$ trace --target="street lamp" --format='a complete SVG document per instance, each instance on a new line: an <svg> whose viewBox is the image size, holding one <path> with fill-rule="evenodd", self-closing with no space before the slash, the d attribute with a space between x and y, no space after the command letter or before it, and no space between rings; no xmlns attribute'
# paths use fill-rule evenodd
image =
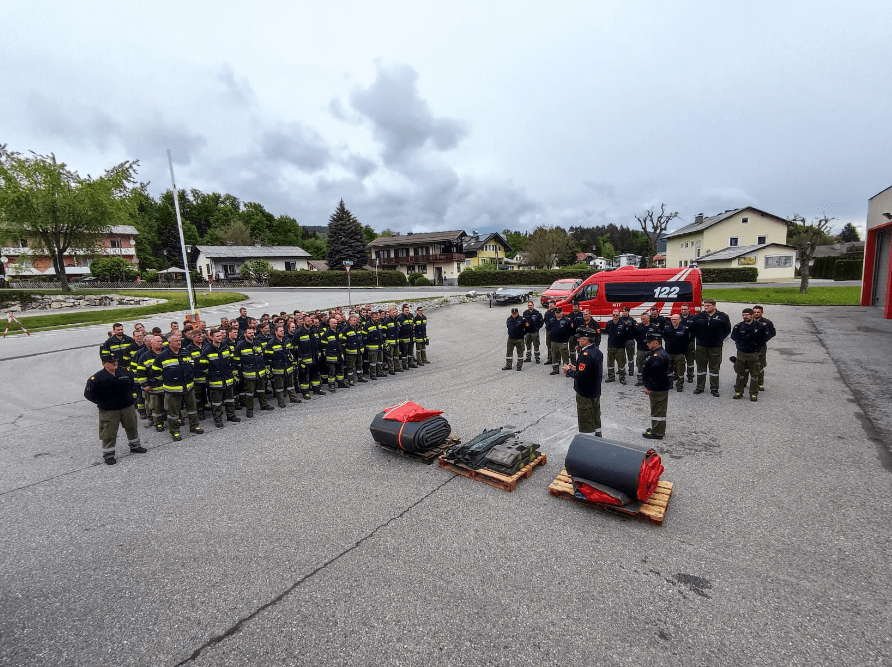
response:
<svg viewBox="0 0 892 667"><path fill-rule="evenodd" d="M344 260L343 263L347 274L348 290L348 312L352 307L351 287L350 280L350 269L354 262L350 260Z"/></svg>

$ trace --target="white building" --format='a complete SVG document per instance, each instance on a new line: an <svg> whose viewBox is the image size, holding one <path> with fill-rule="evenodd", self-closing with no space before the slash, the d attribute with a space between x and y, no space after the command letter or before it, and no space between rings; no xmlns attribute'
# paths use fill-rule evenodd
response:
<svg viewBox="0 0 892 667"><path fill-rule="evenodd" d="M276 270L293 271L308 269L308 262L311 258L311 254L296 246L192 246L197 251L196 268L205 281L211 276L214 280L240 278L239 270L244 263L258 259L268 261Z"/></svg>

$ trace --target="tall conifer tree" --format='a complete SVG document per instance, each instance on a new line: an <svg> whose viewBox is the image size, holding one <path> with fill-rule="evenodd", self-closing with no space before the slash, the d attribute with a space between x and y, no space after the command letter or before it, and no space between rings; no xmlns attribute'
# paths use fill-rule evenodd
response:
<svg viewBox="0 0 892 667"><path fill-rule="evenodd" d="M328 252L327 261L330 270L344 270L344 260L352 260L354 268L360 269L368 263L366 245L361 224L345 206L342 198L334 213L330 216L328 236Z"/></svg>

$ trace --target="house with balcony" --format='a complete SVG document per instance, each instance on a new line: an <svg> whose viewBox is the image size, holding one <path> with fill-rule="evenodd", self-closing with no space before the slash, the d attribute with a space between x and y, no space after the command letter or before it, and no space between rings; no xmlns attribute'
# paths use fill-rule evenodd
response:
<svg viewBox="0 0 892 667"><path fill-rule="evenodd" d="M310 253L297 246L264 246L260 245L246 246L225 245L221 246L201 246L191 246L195 268L204 280L240 279L240 266L249 261L264 260L270 263L274 269L286 271L309 270L308 262L312 257Z"/></svg>
<svg viewBox="0 0 892 667"><path fill-rule="evenodd" d="M739 263L734 266L756 266L759 270L759 280L794 280L795 257L791 258L786 246L787 234L787 220L753 207L742 207L708 217L698 213L693 223L665 235L667 268L681 268L699 263L708 256L710 262L724 263L726 258L738 262L747 262L756 257L756 264ZM739 253L736 249L748 248L748 253ZM765 250L769 246L774 249ZM725 254L717 254L727 250Z"/></svg>
<svg viewBox="0 0 892 667"><path fill-rule="evenodd" d="M410 233L378 238L367 245L371 255L371 264L383 270L398 270L408 275L416 272L422 274L434 284L456 285L458 276L465 266L466 257L463 250L463 244L468 235L462 229L453 231L422 233Z"/></svg>
<svg viewBox="0 0 892 667"><path fill-rule="evenodd" d="M512 251L512 248L500 233L481 234L475 231L466 238L463 245L466 267L478 267L484 265L490 265L503 270L517 270L519 263L506 263L506 254Z"/></svg>
<svg viewBox="0 0 892 667"><path fill-rule="evenodd" d="M71 277L90 275L90 263L97 255L106 256L120 256L138 267L135 243L138 232L135 227L128 225L118 225L110 227L102 238L98 249L71 249L63 257L66 276ZM56 273L52 260L48 255L38 254L32 250L30 239L20 239L16 242L10 242L4 247L0 248L4 260L0 269L4 275L24 278L45 277L55 277Z"/></svg>

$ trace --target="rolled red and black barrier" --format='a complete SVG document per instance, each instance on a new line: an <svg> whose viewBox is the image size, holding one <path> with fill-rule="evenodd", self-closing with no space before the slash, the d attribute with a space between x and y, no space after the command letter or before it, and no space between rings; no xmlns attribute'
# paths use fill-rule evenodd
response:
<svg viewBox="0 0 892 667"><path fill-rule="evenodd" d="M430 451L443 444L451 433L451 427L446 419L441 417L442 411L428 410L407 400L400 405L387 408L376 415L370 426L371 435L375 441L385 446L410 452L419 453Z"/></svg>

